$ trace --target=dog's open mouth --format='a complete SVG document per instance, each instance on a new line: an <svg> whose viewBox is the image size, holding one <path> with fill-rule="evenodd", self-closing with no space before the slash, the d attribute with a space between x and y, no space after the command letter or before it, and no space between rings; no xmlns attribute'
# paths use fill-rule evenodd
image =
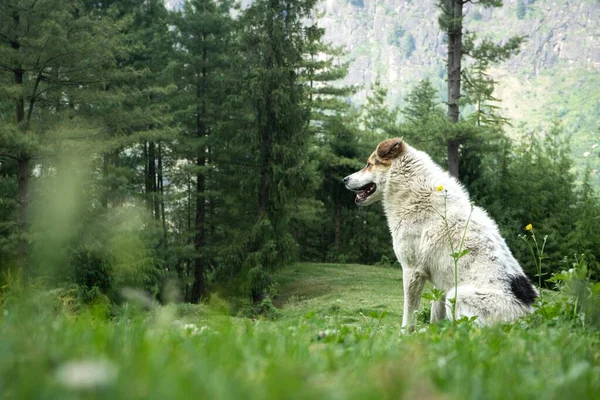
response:
<svg viewBox="0 0 600 400"><path fill-rule="evenodd" d="M355 199L355 204L359 204L363 202L376 191L376 184L374 183L370 183L366 185L359 189Z"/></svg>

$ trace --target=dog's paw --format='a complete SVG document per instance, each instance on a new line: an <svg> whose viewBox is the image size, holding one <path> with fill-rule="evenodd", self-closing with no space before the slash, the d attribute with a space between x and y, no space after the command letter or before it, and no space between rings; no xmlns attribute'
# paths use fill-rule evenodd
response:
<svg viewBox="0 0 600 400"><path fill-rule="evenodd" d="M408 335L412 334L415 330L415 327L413 326L402 326L400 330L401 335Z"/></svg>

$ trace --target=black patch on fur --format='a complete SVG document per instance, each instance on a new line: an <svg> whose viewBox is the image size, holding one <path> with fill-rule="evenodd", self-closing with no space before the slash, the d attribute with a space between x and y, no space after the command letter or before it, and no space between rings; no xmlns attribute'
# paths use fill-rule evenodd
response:
<svg viewBox="0 0 600 400"><path fill-rule="evenodd" d="M517 299L526 305L531 305L534 301L537 296L536 292L531 282L525 275L519 275L510 277L510 284L511 290Z"/></svg>

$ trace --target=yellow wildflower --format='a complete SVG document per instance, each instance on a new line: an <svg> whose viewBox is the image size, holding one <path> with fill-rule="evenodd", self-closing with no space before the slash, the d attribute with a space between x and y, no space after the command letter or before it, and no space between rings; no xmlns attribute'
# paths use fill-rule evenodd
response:
<svg viewBox="0 0 600 400"><path fill-rule="evenodd" d="M444 190L444 186L440 185L438 186L436 186L435 190L438 192L440 192Z"/></svg>
<svg viewBox="0 0 600 400"><path fill-rule="evenodd" d="M531 223L529 224L525 227L525 230L530 231L534 228L533 227Z"/></svg>

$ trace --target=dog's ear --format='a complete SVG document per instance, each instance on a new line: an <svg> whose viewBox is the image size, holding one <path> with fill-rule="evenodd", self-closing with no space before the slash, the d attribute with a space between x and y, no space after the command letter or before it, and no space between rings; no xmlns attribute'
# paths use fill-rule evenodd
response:
<svg viewBox="0 0 600 400"><path fill-rule="evenodd" d="M384 141L379 144L376 151L377 156L385 160L391 160L397 158L401 154L404 149L404 143L402 138L393 138Z"/></svg>

